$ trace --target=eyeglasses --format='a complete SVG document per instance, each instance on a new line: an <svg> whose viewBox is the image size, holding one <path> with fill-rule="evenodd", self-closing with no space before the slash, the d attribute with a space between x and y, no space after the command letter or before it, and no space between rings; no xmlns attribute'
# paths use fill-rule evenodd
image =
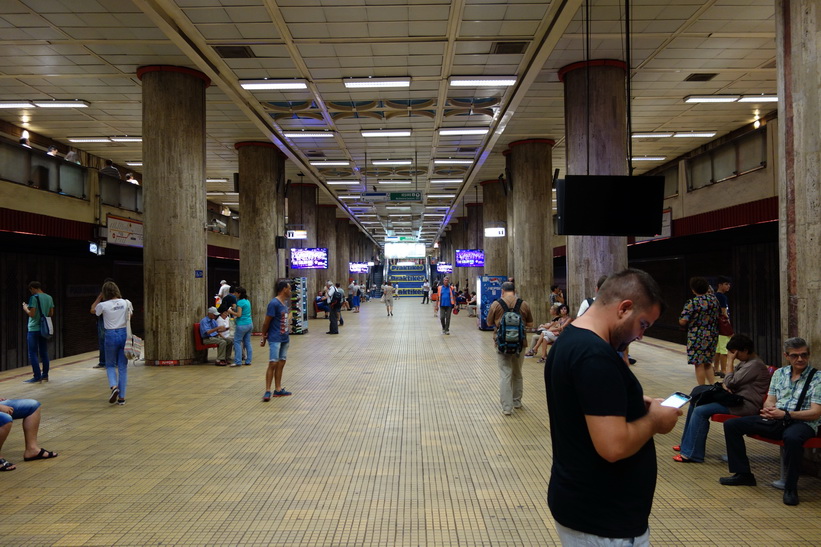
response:
<svg viewBox="0 0 821 547"><path fill-rule="evenodd" d="M642 330L642 331L646 331L651 325L651 323L647 321L642 319L641 321L640 319L640 326Z"/></svg>
<svg viewBox="0 0 821 547"><path fill-rule="evenodd" d="M788 352L787 357L791 359L799 359L797 358L807 359L809 356L809 352L804 352L802 353L789 353Z"/></svg>

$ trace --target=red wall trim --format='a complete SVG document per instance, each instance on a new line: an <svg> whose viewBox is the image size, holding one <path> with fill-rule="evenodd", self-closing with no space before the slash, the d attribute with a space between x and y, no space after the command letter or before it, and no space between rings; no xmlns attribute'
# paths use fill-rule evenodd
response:
<svg viewBox="0 0 821 547"><path fill-rule="evenodd" d="M206 88L211 86L211 79L203 73L197 70L189 68L169 65L148 65L137 68L137 77L142 80L144 74L151 72L172 72L184 74L198 78L205 82Z"/></svg>
<svg viewBox="0 0 821 547"><path fill-rule="evenodd" d="M601 60L582 61L570 64L563 67L558 71L558 77L561 82L563 82L566 74L571 71L586 67L607 66L614 66L626 70L627 67L625 62L620 60L601 59Z"/></svg>
<svg viewBox="0 0 821 547"><path fill-rule="evenodd" d="M688 217L672 221L672 237L680 237L767 222L778 221L778 196L760 200Z"/></svg>
<svg viewBox="0 0 821 547"><path fill-rule="evenodd" d="M207 245L207 256L213 258L221 258L226 259L239 260L240 254L239 250L227 248L219 246L211 245Z"/></svg>
<svg viewBox="0 0 821 547"><path fill-rule="evenodd" d="M0 208L0 231L43 236L63 239L94 240L94 228L92 224L33 213Z"/></svg>

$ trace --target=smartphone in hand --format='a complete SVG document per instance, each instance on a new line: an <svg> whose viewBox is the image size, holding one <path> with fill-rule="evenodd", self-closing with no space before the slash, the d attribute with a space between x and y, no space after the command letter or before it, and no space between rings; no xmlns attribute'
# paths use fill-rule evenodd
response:
<svg viewBox="0 0 821 547"><path fill-rule="evenodd" d="M680 408L689 402L691 398L689 395L680 392L676 392L670 396L662 402L660 403L662 406L666 406L676 408Z"/></svg>

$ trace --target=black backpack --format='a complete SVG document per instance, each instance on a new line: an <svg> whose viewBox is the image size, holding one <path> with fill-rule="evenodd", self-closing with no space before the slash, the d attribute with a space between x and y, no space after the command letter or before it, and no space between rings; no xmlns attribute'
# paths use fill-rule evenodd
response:
<svg viewBox="0 0 821 547"><path fill-rule="evenodd" d="M336 288L331 298L330 304L332 308L336 308L341 307L342 299L342 293L340 289Z"/></svg>
<svg viewBox="0 0 821 547"><path fill-rule="evenodd" d="M503 314L498 327L496 336L497 352L505 354L519 354L523 349L525 342L525 331L524 320L520 312L522 299L518 298L512 311L507 305L501 297L497 302L502 306Z"/></svg>

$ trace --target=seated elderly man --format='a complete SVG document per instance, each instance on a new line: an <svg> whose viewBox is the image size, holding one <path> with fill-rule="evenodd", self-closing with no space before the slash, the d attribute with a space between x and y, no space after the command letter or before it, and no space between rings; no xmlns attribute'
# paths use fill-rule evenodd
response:
<svg viewBox="0 0 821 547"><path fill-rule="evenodd" d="M215 364L218 366L227 366L227 357L229 349L233 341L229 342L229 338L222 337L221 333L228 331L227 327L219 325L217 318L220 314L216 307L210 307L207 311L207 316L200 321L200 333L204 344L208 345L213 344L217 344L217 360Z"/></svg>
<svg viewBox="0 0 821 547"><path fill-rule="evenodd" d="M756 480L751 471L743 436L756 434L774 440L784 440L783 456L786 474L783 502L787 505L798 505L797 485L803 454L803 444L816 435L821 416L821 376L814 367L809 366L810 349L804 339L796 337L784 341L784 352L789 364L775 371L771 380L767 398L759 416L746 416L724 422L725 439L728 455L729 470L734 476L720 478L720 484L730 486L756 486Z"/></svg>
<svg viewBox="0 0 821 547"><path fill-rule="evenodd" d="M29 461L56 458L58 454L39 447L37 439L40 421L40 403L32 399L18 399L12 400L0 399L0 456L2 452L2 447L12 428L12 421L16 419L22 419L22 424L25 442L24 461ZM0 472L11 471L17 469L14 464L0 457Z"/></svg>

